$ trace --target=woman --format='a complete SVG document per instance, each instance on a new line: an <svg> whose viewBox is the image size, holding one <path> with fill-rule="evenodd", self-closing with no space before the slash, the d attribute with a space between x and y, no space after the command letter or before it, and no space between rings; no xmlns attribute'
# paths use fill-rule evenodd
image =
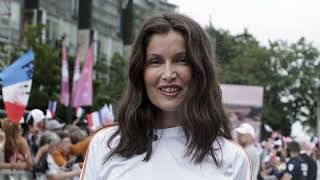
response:
<svg viewBox="0 0 320 180"><path fill-rule="evenodd" d="M2 125L4 132L5 136L4 145L4 162L0 164L0 169L6 169L27 170L31 170L33 165L32 161L31 156L30 150L26 140L20 135L20 131L19 124L15 124L10 121L10 120L6 118L2 120Z"/></svg>
<svg viewBox="0 0 320 180"><path fill-rule="evenodd" d="M95 134L90 144L81 178L93 180L101 179L108 180L179 179L187 180L192 179L202 180L211 179L237 179L241 180L250 179L250 165L245 153L241 148L230 141L231 137L228 127L227 119L222 107L220 88L217 81L217 69L208 37L197 23L184 15L166 13L152 17L146 21L142 27L134 44L129 65L129 83L118 113L119 127L102 129Z"/></svg>
<svg viewBox="0 0 320 180"><path fill-rule="evenodd" d="M39 148L39 145L40 135L46 128L46 118L44 114L41 110L37 109L34 109L30 111L22 127L23 127L23 137L26 138L31 150L32 157L36 157L35 156Z"/></svg>

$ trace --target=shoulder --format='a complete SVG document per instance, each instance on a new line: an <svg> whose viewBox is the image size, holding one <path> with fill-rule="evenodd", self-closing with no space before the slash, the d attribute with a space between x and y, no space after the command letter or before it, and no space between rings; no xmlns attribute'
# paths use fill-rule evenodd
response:
<svg viewBox="0 0 320 180"><path fill-rule="evenodd" d="M90 149L104 149L108 148L107 144L109 140L112 135L118 128L118 126L114 125L112 126L110 126L102 128L96 131L92 134L91 134L89 138L91 139L89 145Z"/></svg>
<svg viewBox="0 0 320 180"><path fill-rule="evenodd" d="M222 137L218 137L217 140L219 142L220 146L220 150L219 150L215 152L220 152L221 157L222 161L222 169L224 169L227 171L232 171L234 180L235 179L250 179L251 175L251 165L248 157L246 153L242 147L240 145L233 141ZM217 149L217 146L213 148Z"/></svg>
<svg viewBox="0 0 320 180"><path fill-rule="evenodd" d="M26 139L22 137L19 137L19 147L21 147L23 149L28 149L29 147L28 143Z"/></svg>
<svg viewBox="0 0 320 180"><path fill-rule="evenodd" d="M223 137L219 137L218 140L219 142L220 140L221 148L222 152L224 156L230 156L231 158L235 158L240 157L246 159L248 159L245 151L241 146L234 141L232 140L227 139Z"/></svg>

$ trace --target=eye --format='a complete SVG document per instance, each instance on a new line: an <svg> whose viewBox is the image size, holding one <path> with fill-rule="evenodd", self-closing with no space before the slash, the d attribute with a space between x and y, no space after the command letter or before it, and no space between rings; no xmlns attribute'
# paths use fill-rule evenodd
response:
<svg viewBox="0 0 320 180"><path fill-rule="evenodd" d="M162 63L161 59L157 58L151 58L153 59L149 59L147 62L147 64L151 65L155 65L160 64Z"/></svg>
<svg viewBox="0 0 320 180"><path fill-rule="evenodd" d="M188 63L186 58L184 57L180 57L178 58L177 58L175 62L178 63L183 64L187 64Z"/></svg>

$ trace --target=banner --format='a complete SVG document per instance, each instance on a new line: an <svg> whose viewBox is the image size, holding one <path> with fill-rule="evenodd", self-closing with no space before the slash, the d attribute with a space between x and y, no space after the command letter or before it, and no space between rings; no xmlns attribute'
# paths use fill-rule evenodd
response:
<svg viewBox="0 0 320 180"><path fill-rule="evenodd" d="M261 135L261 121L263 101L263 87L259 86L240 85L226 84L221 84L222 98L223 105L231 124L230 123L233 137L235 139L237 138L235 129L243 123L248 123L252 125L255 129L257 139L260 139Z"/></svg>
<svg viewBox="0 0 320 180"><path fill-rule="evenodd" d="M5 108L8 118L15 123L19 123L24 114L25 107L26 107L28 102L29 96L31 90L32 80L34 68L34 54L32 50L29 50L28 52L18 59L11 65L1 72L0 77L3 82L3 86L2 91Z"/></svg>
<svg viewBox="0 0 320 180"><path fill-rule="evenodd" d="M78 82L80 77L80 54L78 49L75 61L74 70L73 78L72 89L72 97L71 95L72 100L71 103L72 101L72 106L75 107L76 107L75 104L75 95L77 87Z"/></svg>
<svg viewBox="0 0 320 180"><path fill-rule="evenodd" d="M62 45L62 60L61 75L62 79L61 80L61 88L60 101L62 105L68 106L69 104L69 81L68 68L67 53L66 49L64 45Z"/></svg>
<svg viewBox="0 0 320 180"><path fill-rule="evenodd" d="M92 79L93 59L93 49L94 48L90 47L87 54L86 61L85 63L82 71L80 77L75 94L74 101L74 107L87 106L92 106L92 100L93 96L92 91Z"/></svg>

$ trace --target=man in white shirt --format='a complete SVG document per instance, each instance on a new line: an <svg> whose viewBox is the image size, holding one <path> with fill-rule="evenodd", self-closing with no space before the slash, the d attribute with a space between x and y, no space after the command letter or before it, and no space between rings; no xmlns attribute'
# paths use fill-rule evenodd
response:
<svg viewBox="0 0 320 180"><path fill-rule="evenodd" d="M250 161L252 169L252 179L255 180L257 179L258 174L260 166L260 156L258 148L255 146L256 140L256 134L254 129L253 126L247 123L242 123L236 130L239 144L243 147Z"/></svg>

